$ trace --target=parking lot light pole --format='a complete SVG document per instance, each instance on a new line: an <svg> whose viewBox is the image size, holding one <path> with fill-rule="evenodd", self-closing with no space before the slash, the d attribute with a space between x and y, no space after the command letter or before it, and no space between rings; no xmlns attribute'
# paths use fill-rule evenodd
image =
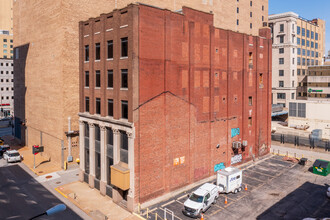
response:
<svg viewBox="0 0 330 220"><path fill-rule="evenodd" d="M63 211L66 209L66 205L62 204L59 204L49 209L45 212L35 216L29 219L30 220L35 219L41 216L45 215L49 216Z"/></svg>

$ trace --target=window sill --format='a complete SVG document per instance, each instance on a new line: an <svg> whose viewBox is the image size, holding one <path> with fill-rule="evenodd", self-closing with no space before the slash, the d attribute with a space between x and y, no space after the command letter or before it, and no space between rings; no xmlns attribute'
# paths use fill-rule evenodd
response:
<svg viewBox="0 0 330 220"><path fill-rule="evenodd" d="M101 87L96 87L94 88L99 90L100 88Z"/></svg>
<svg viewBox="0 0 330 220"><path fill-rule="evenodd" d="M107 61L113 61L113 58L108 58Z"/></svg>
<svg viewBox="0 0 330 220"><path fill-rule="evenodd" d="M95 60L95 62L100 62L100 60Z"/></svg>
<svg viewBox="0 0 330 220"><path fill-rule="evenodd" d="M107 90L113 90L113 87L107 87Z"/></svg>
<svg viewBox="0 0 330 220"><path fill-rule="evenodd" d="M120 88L120 90L127 91L128 91L128 88Z"/></svg>
<svg viewBox="0 0 330 220"><path fill-rule="evenodd" d="M120 57L121 60L126 59L128 59L128 56L124 57Z"/></svg>
<svg viewBox="0 0 330 220"><path fill-rule="evenodd" d="M89 85L87 88L85 85L84 89L89 89Z"/></svg>
<svg viewBox="0 0 330 220"><path fill-rule="evenodd" d="M89 61L84 61L84 63L89 63Z"/></svg>

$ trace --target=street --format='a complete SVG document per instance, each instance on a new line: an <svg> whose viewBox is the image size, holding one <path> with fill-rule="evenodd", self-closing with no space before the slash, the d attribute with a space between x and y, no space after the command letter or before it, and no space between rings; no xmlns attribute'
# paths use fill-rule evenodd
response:
<svg viewBox="0 0 330 220"><path fill-rule="evenodd" d="M27 219L43 212L57 204L64 203L37 181L27 172L23 168L24 165L17 163L7 165L7 164L1 157L0 162L0 219ZM77 219L83 219L69 208L69 207L64 211L53 216L41 217L39 219Z"/></svg>

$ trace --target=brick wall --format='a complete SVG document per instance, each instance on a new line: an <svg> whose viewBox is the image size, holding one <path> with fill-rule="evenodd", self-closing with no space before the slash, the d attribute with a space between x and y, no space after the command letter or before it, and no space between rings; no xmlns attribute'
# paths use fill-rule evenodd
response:
<svg viewBox="0 0 330 220"><path fill-rule="evenodd" d="M133 114L139 116L134 119L136 131L135 147L136 177L136 200L143 202L177 188L215 174L213 170L215 164L224 162L226 166L230 166L231 158L234 154L231 146L233 141L248 140L248 147L243 151L239 151L243 158L243 162L251 160L253 155L257 157L269 152L270 141L269 137L270 129L271 49L270 32L267 28L260 31L261 37L254 37L230 31L214 28L212 15L185 8L181 14L140 5L139 10L139 107ZM231 128L240 128L240 135L231 138ZM249 52L253 53L253 69L249 69ZM182 164L174 165L176 158L181 158ZM249 106L249 96L252 96L253 104ZM247 121L250 116L252 120L252 125ZM216 148L219 143L220 147Z"/></svg>

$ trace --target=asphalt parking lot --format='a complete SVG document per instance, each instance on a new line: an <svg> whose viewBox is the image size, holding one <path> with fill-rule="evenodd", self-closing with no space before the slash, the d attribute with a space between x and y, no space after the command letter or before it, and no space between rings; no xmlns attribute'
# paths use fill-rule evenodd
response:
<svg viewBox="0 0 330 220"><path fill-rule="evenodd" d="M248 165L242 167L243 173L243 185L247 185L247 191L243 190L236 194L221 194L216 204L211 206L204 214L204 219L296 219L302 219L306 217L330 217L330 201L325 194L327 188L330 184L330 174L326 177L320 176L312 173L307 169L312 165L312 161L308 162L306 166L302 166L292 162L283 160L283 156L271 155L253 165ZM183 204L187 198L187 195L196 190L199 186L180 194L166 201L159 203L148 208L148 214L146 209L141 211L141 216L147 219L156 219L157 212L157 220L164 220L166 215L166 219L171 220L183 220L192 218L184 216L182 212ZM228 203L225 203L226 196Z"/></svg>

